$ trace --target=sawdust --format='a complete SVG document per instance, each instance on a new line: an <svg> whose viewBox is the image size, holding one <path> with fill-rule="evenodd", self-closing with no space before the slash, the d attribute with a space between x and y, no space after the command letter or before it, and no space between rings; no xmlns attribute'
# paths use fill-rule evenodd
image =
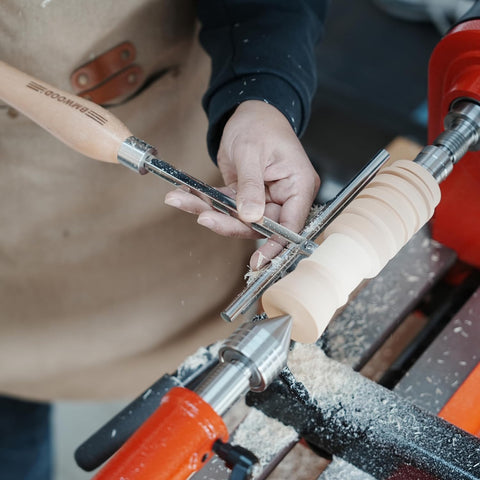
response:
<svg viewBox="0 0 480 480"><path fill-rule="evenodd" d="M445 424L425 414L418 408L402 399L392 392L369 381L351 369L330 359L316 345L305 345L297 344L291 353L288 364L295 379L304 385L292 385L295 389L298 398L305 398L318 412L320 424L308 426L316 429L315 434L336 445L335 449L345 453L344 459L378 478L389 478L391 471L390 459L400 454L403 462L409 462L427 473L444 478L460 478L446 474L447 468L450 475L454 472L472 472L473 466L480 457L480 447L471 443L471 437L453 429L446 434ZM458 458L452 453L452 445L460 451L470 452L464 457ZM420 445L426 454L420 455L410 449L410 445ZM342 432L341 438L336 434Z"/></svg>
<svg viewBox="0 0 480 480"><path fill-rule="evenodd" d="M354 392L358 390L362 382L355 379L361 380L361 377L355 376L345 375L345 370L350 370L341 364L328 358L318 346L311 344L303 344L297 343L290 353L288 361L288 365L296 380L302 383L317 401L321 402L326 401L332 404L335 400L335 395L339 395L343 396L346 392Z"/></svg>
<svg viewBox="0 0 480 480"><path fill-rule="evenodd" d="M282 259L278 256L272 259L272 260L259 270L254 270L249 267L249 269L243 278L246 280L247 286L251 285L267 268L269 269L271 268L275 270L281 266Z"/></svg>
<svg viewBox="0 0 480 480"><path fill-rule="evenodd" d="M230 443L244 447L251 451L259 458L260 462L254 469L252 480L264 477L265 468L270 468L270 462L283 449L296 441L299 437L292 428L285 426L281 423L266 416L257 410L246 406L243 400L237 402L224 419L230 432L237 426L230 439ZM298 445L293 448L268 477L269 480L284 480L294 475L295 480L316 480L319 474L325 467L325 460L319 457L302 445ZM230 479L231 471L227 469L223 461L215 456L207 466L191 478L197 480Z"/></svg>
<svg viewBox="0 0 480 480"><path fill-rule="evenodd" d="M234 433L230 443L246 447L256 455L260 462L254 467L253 476L254 478L268 465L273 457L283 448L298 441L298 435L295 430L291 427L286 426L282 423L265 415L261 412L252 408L247 416Z"/></svg>
<svg viewBox="0 0 480 480"><path fill-rule="evenodd" d="M376 480L372 476L361 470L354 468L350 463L346 462L340 458L334 457L333 461L322 475L320 480ZM344 477L347 473L348 477Z"/></svg>
<svg viewBox="0 0 480 480"><path fill-rule="evenodd" d="M212 357L217 357L220 348L224 342L221 340L207 347L201 347L192 355L186 358L183 363L179 366L177 371L180 378L181 378L190 372L196 370L209 362Z"/></svg>
<svg viewBox="0 0 480 480"><path fill-rule="evenodd" d="M265 266L259 269L260 266L266 257L260 252L256 264L256 268L254 271L249 265L249 269L244 278L248 286L252 284L266 268L276 269L281 266L282 260L280 257L282 255L283 251L281 253L268 262ZM313 204L307 217L305 230L309 231L309 224L325 207L322 205Z"/></svg>
<svg viewBox="0 0 480 480"><path fill-rule="evenodd" d="M306 225L308 225L312 220L316 218L319 213L323 210L324 210L325 206L323 205L313 204L311 208L306 221Z"/></svg>

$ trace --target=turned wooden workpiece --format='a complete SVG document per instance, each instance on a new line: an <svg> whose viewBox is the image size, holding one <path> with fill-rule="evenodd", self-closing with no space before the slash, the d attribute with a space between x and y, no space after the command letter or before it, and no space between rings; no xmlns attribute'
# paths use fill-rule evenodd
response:
<svg viewBox="0 0 480 480"><path fill-rule="evenodd" d="M287 313L293 317L292 339L307 343L315 342L323 332L337 309L346 303L349 296L363 280L377 275L386 264L431 217L435 207L440 202L440 190L435 178L421 166L409 160L399 160L390 166L383 169L359 194L332 223L325 231L319 246L313 254L299 263L296 269L272 286L262 297L262 303L266 313L271 317Z"/></svg>

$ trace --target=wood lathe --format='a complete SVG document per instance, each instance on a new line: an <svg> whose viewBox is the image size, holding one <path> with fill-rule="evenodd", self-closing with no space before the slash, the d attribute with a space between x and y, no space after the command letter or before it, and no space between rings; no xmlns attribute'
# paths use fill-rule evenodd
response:
<svg viewBox="0 0 480 480"><path fill-rule="evenodd" d="M266 218L249 226L264 236L280 238L286 245L282 253L261 271L258 276L222 314L232 322L260 298L266 313L246 321L215 353L208 354L199 367L165 375L90 438L76 452L76 460L85 470L92 470L114 455L93 478L97 480L185 480L200 470L208 469L214 452L231 470L231 479L266 478L269 469L253 469L264 460L243 447L227 443L229 435L221 416L247 391L250 404L291 426L315 448L341 457L377 478L480 479L480 441L472 435L480 432L458 428L403 401L397 395L322 357L314 355L311 369L331 370L344 381L343 387L326 393L302 376L300 353L332 348L325 337L310 348L296 344L289 371L286 367L291 340L313 344L321 337L332 318L363 280L376 277L433 215L436 206L441 202L433 230L436 237L455 249L459 257L478 268L480 264L480 233L478 223L451 231L458 217L458 198L469 219L479 218L480 204L477 148L480 144L480 99L479 76L480 12L478 5L441 41L432 57L430 84L431 140L413 161L402 160L382 169L388 155L382 150L336 198L315 213L299 235ZM150 172L199 195L220 211L236 217L236 205L232 199L156 157L155 149L136 137L109 112L92 103L59 90L0 62L0 98L79 152L98 160L119 163L141 174ZM468 387L467 396L478 395L476 387ZM225 471L204 478L226 478ZM478 365L473 366L470 373L478 379ZM457 424L456 416L450 413L443 416ZM380 453L364 460L372 448ZM384 467L390 453L392 458L388 469ZM452 437L458 447L449 450ZM376 418L386 419L374 428ZM472 381L465 375L462 386Z"/></svg>

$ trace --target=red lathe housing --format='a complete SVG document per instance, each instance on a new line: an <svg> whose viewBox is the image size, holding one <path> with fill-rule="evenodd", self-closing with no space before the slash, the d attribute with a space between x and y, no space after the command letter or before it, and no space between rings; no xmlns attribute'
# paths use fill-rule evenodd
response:
<svg viewBox="0 0 480 480"><path fill-rule="evenodd" d="M453 102L459 99L469 99L480 103L480 20L471 20L460 24L445 36L436 47L431 57L429 69L429 142L433 141L444 129L443 122ZM476 152L468 152L454 168L453 171L441 185L442 199L436 210L433 222L433 237L443 244L455 250L461 260L480 268L480 154Z"/></svg>

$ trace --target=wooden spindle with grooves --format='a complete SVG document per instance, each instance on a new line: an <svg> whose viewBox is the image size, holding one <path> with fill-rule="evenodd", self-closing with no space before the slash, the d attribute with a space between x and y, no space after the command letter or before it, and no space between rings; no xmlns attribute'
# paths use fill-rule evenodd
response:
<svg viewBox="0 0 480 480"><path fill-rule="evenodd" d="M289 313L293 319L292 339L307 343L315 342L323 332L337 309L344 305L355 288L365 279L375 277L386 264L431 217L435 207L440 202L440 190L435 178L421 166L411 161L399 160L379 173L329 226L322 237L322 242L313 254L300 262L296 269L268 289L262 297L262 303L266 313L272 317Z"/></svg>

